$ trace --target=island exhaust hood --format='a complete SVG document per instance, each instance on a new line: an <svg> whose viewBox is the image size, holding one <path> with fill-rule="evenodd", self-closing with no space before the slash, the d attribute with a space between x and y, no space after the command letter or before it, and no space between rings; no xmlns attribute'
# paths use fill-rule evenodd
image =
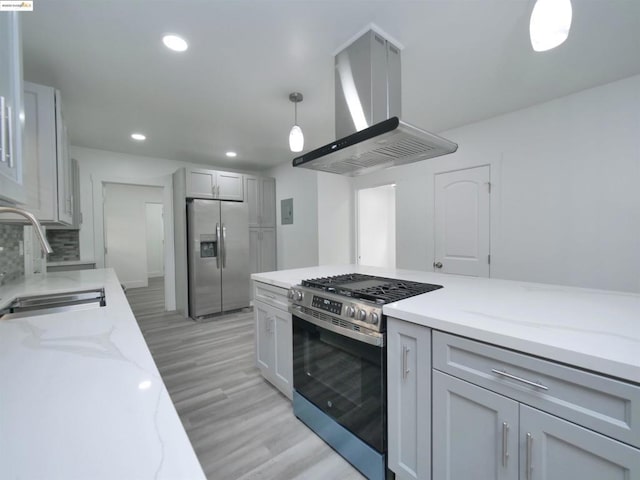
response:
<svg viewBox="0 0 640 480"><path fill-rule="evenodd" d="M369 30L335 56L335 124L337 140L293 159L292 166L351 176L359 175L383 168L411 163L455 152L457 144L404 122L399 119L401 115L401 83L400 50L376 31Z"/></svg>

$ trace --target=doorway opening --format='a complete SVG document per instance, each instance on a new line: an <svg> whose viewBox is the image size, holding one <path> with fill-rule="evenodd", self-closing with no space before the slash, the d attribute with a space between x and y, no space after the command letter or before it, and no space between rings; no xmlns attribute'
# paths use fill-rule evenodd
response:
<svg viewBox="0 0 640 480"><path fill-rule="evenodd" d="M164 282L165 261L163 209L163 187L135 185L103 182L104 235L104 261L105 267L114 269L121 283L128 288L149 287L149 279L160 288Z"/></svg>
<svg viewBox="0 0 640 480"><path fill-rule="evenodd" d="M376 187L357 190L357 262L361 265L395 268L396 264L396 206L395 183Z"/></svg>

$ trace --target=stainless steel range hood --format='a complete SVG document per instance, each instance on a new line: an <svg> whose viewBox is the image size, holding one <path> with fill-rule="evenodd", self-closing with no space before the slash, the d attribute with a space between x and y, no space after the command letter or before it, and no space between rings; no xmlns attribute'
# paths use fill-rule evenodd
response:
<svg viewBox="0 0 640 480"><path fill-rule="evenodd" d="M337 140L293 159L293 166L352 176L359 175L383 168L411 163L455 152L458 144L399 120L401 113L401 83L400 50L376 31L370 30L335 56L335 92L336 134Z"/></svg>

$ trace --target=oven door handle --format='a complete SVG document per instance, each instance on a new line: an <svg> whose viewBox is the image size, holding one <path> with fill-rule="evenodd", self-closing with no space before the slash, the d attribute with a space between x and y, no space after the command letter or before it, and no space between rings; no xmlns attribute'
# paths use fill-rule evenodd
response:
<svg viewBox="0 0 640 480"><path fill-rule="evenodd" d="M292 315L326 330L372 345L384 348L385 344L384 334L377 333L367 334L361 332L350 330L316 318L300 310L303 307L295 305L289 305L288 310Z"/></svg>

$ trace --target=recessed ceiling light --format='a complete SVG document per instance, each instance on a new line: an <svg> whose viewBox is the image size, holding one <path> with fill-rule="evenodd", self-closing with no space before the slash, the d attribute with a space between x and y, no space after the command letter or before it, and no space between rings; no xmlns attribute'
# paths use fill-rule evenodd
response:
<svg viewBox="0 0 640 480"><path fill-rule="evenodd" d="M169 35L165 35L162 40L165 46L173 51L182 52L186 51L188 47L188 43L181 37L176 35L171 34Z"/></svg>
<svg viewBox="0 0 640 480"><path fill-rule="evenodd" d="M138 133L132 133L131 136L131 138L138 141L142 141L146 140L146 136L144 134Z"/></svg>
<svg viewBox="0 0 640 480"><path fill-rule="evenodd" d="M232 158L237 156L237 153L232 151L228 151L227 153L226 151L226 156Z"/></svg>

